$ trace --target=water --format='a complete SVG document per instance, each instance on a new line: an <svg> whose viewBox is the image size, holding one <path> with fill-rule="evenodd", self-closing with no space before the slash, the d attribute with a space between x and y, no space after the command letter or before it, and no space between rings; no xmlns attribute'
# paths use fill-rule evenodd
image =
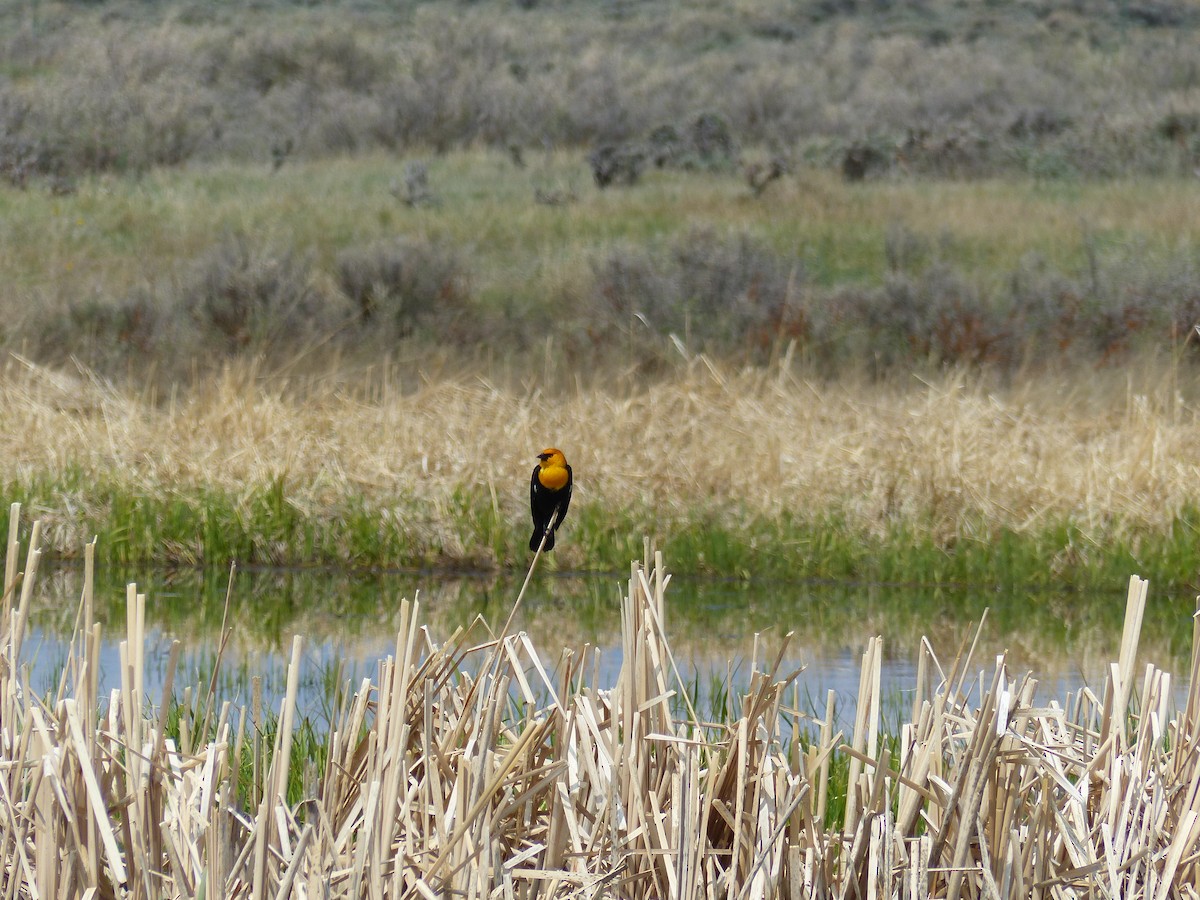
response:
<svg viewBox="0 0 1200 900"><path fill-rule="evenodd" d="M1117 658L1125 600L1124 591L1090 595L1042 593L1006 594L952 587L721 581L676 577L667 590L667 633L684 681L710 711L725 683L744 688L756 660L760 668L773 660L790 630L779 673L805 667L797 680L801 710L823 717L828 690L836 693L839 725L851 726L863 650L872 635L884 636L883 675L885 710L898 717L911 703L920 640L926 638L945 665L978 634L972 671L992 671L996 654L1007 652L1010 673L1031 672L1042 681L1040 697L1064 699L1067 691L1102 682L1105 664ZM234 578L227 618L233 635L224 653L216 687L219 698L248 705L253 677L261 678L264 702L275 708L285 689L293 635L304 635L299 702L302 713L322 722L330 715L331 685L372 675L379 660L394 652L402 599L420 599L422 622L435 642L474 622L478 641L505 622L520 581L509 577L426 574L355 574L338 571L241 571ZM513 629L527 631L546 666L553 667L564 649L600 648L600 684L612 686L621 663L619 599L627 578L614 574L558 575L543 572L533 581ZM146 691L157 704L173 639L184 647L175 686L208 684L226 612L227 573L156 572L137 586L147 597ZM77 567L68 566L40 574L22 659L30 665L30 684L40 692L58 683L83 584ZM1140 658L1183 677L1190 652L1192 597L1156 594L1152 588L1143 628ZM96 618L102 623L101 696L120 684L119 644L125 637L125 579L102 574L96 592Z"/></svg>

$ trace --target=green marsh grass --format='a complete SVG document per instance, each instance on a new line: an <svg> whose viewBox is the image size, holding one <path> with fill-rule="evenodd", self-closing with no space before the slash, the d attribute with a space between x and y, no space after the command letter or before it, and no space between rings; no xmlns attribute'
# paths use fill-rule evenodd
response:
<svg viewBox="0 0 1200 900"><path fill-rule="evenodd" d="M138 565L222 567L230 560L253 566L310 566L381 570L493 571L517 566L525 551L516 509L499 514L486 497L480 505L460 506L461 496L449 498L446 517L431 536L421 507L375 507L358 500L308 518L292 507L285 513L271 505L279 485L268 485L248 504L221 491L180 492L172 496L130 494L131 485L92 483L85 488L50 482L45 485L11 485L0 498L28 503L55 519L69 511L53 505L68 496L87 504L91 511L61 522L64 536L104 532L111 536L97 548L99 558L112 567L129 568ZM825 580L928 585L973 585L1003 590L1034 588L1085 589L1111 584L1115 574L1133 567L1151 574L1166 587L1194 585L1200 563L1196 537L1200 515L1189 506L1162 532L1115 521L1111 532L1091 535L1075 524L1051 524L1034 532L992 528L944 543L917 525L895 525L882 533L850 526L842 519L738 519L718 513L692 517L684 510L676 524L661 532L664 548L696 574L744 579ZM631 519L608 516L606 504L579 505L573 512L573 559L587 570L606 571L633 546L617 528ZM52 547L54 555L70 559L76 552L66 545Z"/></svg>
<svg viewBox="0 0 1200 900"><path fill-rule="evenodd" d="M399 388L397 375L377 371L358 380L275 379L231 368L165 403L85 375L13 362L0 379L0 406L13 431L1 444L11 462L3 497L38 510L43 519L46 553L72 557L94 534L105 534L97 558L114 565L318 565L356 569L439 568L500 571L524 566L530 455L550 442L564 447L580 478L561 547L547 563L565 570L613 572L636 551L626 535L649 532L690 573L738 577L1086 588L1103 585L1132 567L1165 587L1192 585L1200 568L1194 495L1197 383L1186 366L1095 374L1086 384L1062 374L1011 386L966 372L910 382L822 383L797 377L788 367L736 369L695 357L658 382L618 381L604 389L563 380L552 400L542 387L511 387L463 376ZM676 429L652 424L666 411L687 416Z"/></svg>

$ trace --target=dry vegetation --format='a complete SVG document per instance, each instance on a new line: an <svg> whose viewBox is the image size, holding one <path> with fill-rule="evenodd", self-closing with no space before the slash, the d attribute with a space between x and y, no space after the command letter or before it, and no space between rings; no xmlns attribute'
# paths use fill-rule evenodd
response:
<svg viewBox="0 0 1200 900"><path fill-rule="evenodd" d="M1186 0L1077 0L1070 7L1016 1L902 3L837 0L600 4L560 0L375 4L374 0L225 8L216 3L0 3L0 216L22 225L0 233L0 346L55 365L75 355L103 374L170 384L239 356L290 357L317 347L362 361L416 342L518 359L551 336L566 358L583 367L620 352L656 365L671 335L695 351L761 362L790 339L821 376L967 364L1015 370L1035 358L1116 365L1146 347L1181 346L1200 317L1195 231L1200 141L1200 17Z"/></svg>
<svg viewBox="0 0 1200 900"><path fill-rule="evenodd" d="M891 171L959 176L1010 170L1051 177L1139 172L1188 173L1197 160L1200 122L1196 91L1197 13L1187 0L1077 0L1069 6L1008 0L967 5L939 0L903 4L849 0L594 4L569 1L265 4L231 7L212 3L5 3L0 8L0 173L19 185L44 176L64 190L80 172L139 171L200 160L257 158L264 166L368 150L453 149L484 144L502 148L621 146L669 163L703 167L714 159L688 137L699 121L718 122L735 144L803 156L867 177Z"/></svg>
<svg viewBox="0 0 1200 900"><path fill-rule="evenodd" d="M742 574L769 556L795 576L839 541L849 562L837 576L879 577L860 557L921 542L939 560L981 547L1009 577L1065 579L1089 558L1174 558L1175 583L1195 578L1198 298L1195 167L1200 163L1199 16L1187 0L895 4L852 0L581 4L578 0L418 4L0 3L0 218L0 327L3 488L39 518L21 579L14 516L0 617L0 896L791 897L1195 897L1200 867L1200 638L1181 710L1163 671L1138 667L1146 582L1132 582L1121 650L1102 687L1033 708L1034 683L961 650L946 669L925 641L912 715L882 734L878 638L868 644L853 736L833 735L831 709L801 709L793 676L767 664L717 724L700 722L674 663L662 563L635 570L622 611L622 671L615 685L600 684L590 652L543 658L527 636L459 629L441 643L417 604L403 606L395 655L345 694L328 734L301 752L295 710L299 636L279 717L226 704L210 683L175 685L176 645L160 699L145 696L145 599L130 591L119 691L97 697L99 637L90 568L60 689L40 698L27 687L28 617L41 553L75 554L97 533L127 561L523 566L527 478L534 451L555 442L575 465L578 492L554 561L563 568L623 568L634 535L689 539L688 566ZM888 572L903 580L945 580L937 566ZM1014 558L1011 533L1051 551Z"/></svg>
<svg viewBox="0 0 1200 900"><path fill-rule="evenodd" d="M544 659L524 634L460 629L443 641L421 626L421 607L404 602L394 654L350 690L324 743L324 761L292 779L296 683L303 639L297 635L273 741L264 735L261 711L233 708L204 685L174 685L176 643L161 698L145 696L144 600L131 585L120 688L104 699L96 696L98 637L90 578L81 597L77 628L59 690L46 698L31 695L21 676L23 638L38 562L38 527L21 577L13 511L0 633L0 734L6 762L0 769L0 883L8 896L253 897L739 897L1075 897L1101 893L1130 899L1192 897L1200 863L1200 627L1196 628L1188 694L1176 710L1168 673L1137 662L1147 583L1131 578L1121 651L1101 688L1033 707L1034 680L1011 673L1001 656L989 672L965 645L946 668L924 642L911 717L891 737L881 732L879 667L883 639L872 638L864 655L854 733L833 732L832 709L804 710L778 657L757 660L749 691L730 702L725 721L705 722L691 708L671 650L664 564L634 566L622 612L622 665L615 684L598 684L592 651ZM846 782L830 778L848 760Z"/></svg>
<svg viewBox="0 0 1200 900"><path fill-rule="evenodd" d="M1006 387L966 373L864 386L798 380L784 360L770 370L722 368L703 358L680 363L672 376L647 386L635 378L586 387L555 367L551 353L523 388L452 376L408 382L389 371L339 385L327 377L266 380L253 371L231 370L171 399L157 400L67 373L11 363L0 381L0 409L8 426L0 442L15 497L37 482L54 487L41 510L50 547L72 553L110 520L94 494L96 484L118 485L129 495L170 498L216 489L248 508L264 487L279 483L281 508L331 528L354 503L370 509L376 533L396 524L414 545L441 548L445 557L503 564L525 559L517 545L493 545L466 526L484 513L509 537L523 531L527 514L526 482L533 454L549 442L564 448L577 473L577 497L558 558L568 567L613 569L620 560L599 557L597 533L623 526L667 539L678 529L711 520L736 529L761 518L829 514L856 535L885 534L896 522L909 523L944 547L990 539L1001 526L1030 532L1067 519L1083 529L1077 546L1063 547L1062 566L1124 535L1168 533L1196 498L1197 386L1181 368L1099 373L1086 384L1051 376ZM802 545L785 552L803 557L811 551ZM284 546L275 561L296 559Z"/></svg>

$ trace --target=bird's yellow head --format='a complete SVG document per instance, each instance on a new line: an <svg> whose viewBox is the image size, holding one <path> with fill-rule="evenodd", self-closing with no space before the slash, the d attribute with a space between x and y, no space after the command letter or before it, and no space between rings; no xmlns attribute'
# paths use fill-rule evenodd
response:
<svg viewBox="0 0 1200 900"><path fill-rule="evenodd" d="M553 468L566 468L567 464L564 454L556 448L547 448L537 455L542 469Z"/></svg>

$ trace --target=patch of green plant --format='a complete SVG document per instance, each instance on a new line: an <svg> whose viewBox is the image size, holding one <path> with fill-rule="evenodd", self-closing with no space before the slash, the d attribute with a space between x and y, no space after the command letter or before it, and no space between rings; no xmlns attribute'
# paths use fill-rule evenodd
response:
<svg viewBox="0 0 1200 900"><path fill-rule="evenodd" d="M1091 529L1068 519L1021 531L980 521L961 522L949 536L919 522L897 521L878 531L851 522L833 510L764 516L721 505L673 507L665 517L651 509L614 509L602 502L577 500L559 537L562 548L546 556L551 569L565 559L574 568L618 573L643 553L641 535L649 536L666 554L675 572L740 579L815 579L921 585L961 584L1004 590L1019 588L1112 588L1136 573L1164 587L1192 585L1200 568L1200 507L1186 507L1163 529L1112 521ZM307 509L292 499L286 474L236 493L213 487L198 486L149 491L123 482L68 471L4 487L1 500L18 501L45 521L46 552L53 557L76 558L91 535L104 535L97 548L97 560L124 569L136 564L179 565L226 569L229 564L389 569L427 567L522 571L529 561L525 511L506 508L488 491L460 489L435 507L402 496L383 506L354 495L320 509Z"/></svg>
<svg viewBox="0 0 1200 900"><path fill-rule="evenodd" d="M648 367L683 350L762 362L787 344L820 375L970 365L1014 371L1030 362L1114 362L1182 340L1194 319L1194 242L1183 228L1192 185L1169 178L1085 183L1045 190L1035 180L842 182L832 173L805 170L770 194L751 201L734 171L656 169L631 190L587 190L581 152L546 155L535 172L510 165L498 151L465 151L432 158L424 169L437 204L411 205L394 196L395 159L376 155L290 165L271 175L256 165L227 163L203 169L155 170L138 179L85 179L72 194L0 190L0 212L19 224L3 237L13 312L0 343L49 366L82 363L109 377L164 386L185 383L234 359L369 364L388 354L456 353L520 365L548 339L562 363L580 371L599 361ZM575 185L560 204L545 205L546 185Z"/></svg>

